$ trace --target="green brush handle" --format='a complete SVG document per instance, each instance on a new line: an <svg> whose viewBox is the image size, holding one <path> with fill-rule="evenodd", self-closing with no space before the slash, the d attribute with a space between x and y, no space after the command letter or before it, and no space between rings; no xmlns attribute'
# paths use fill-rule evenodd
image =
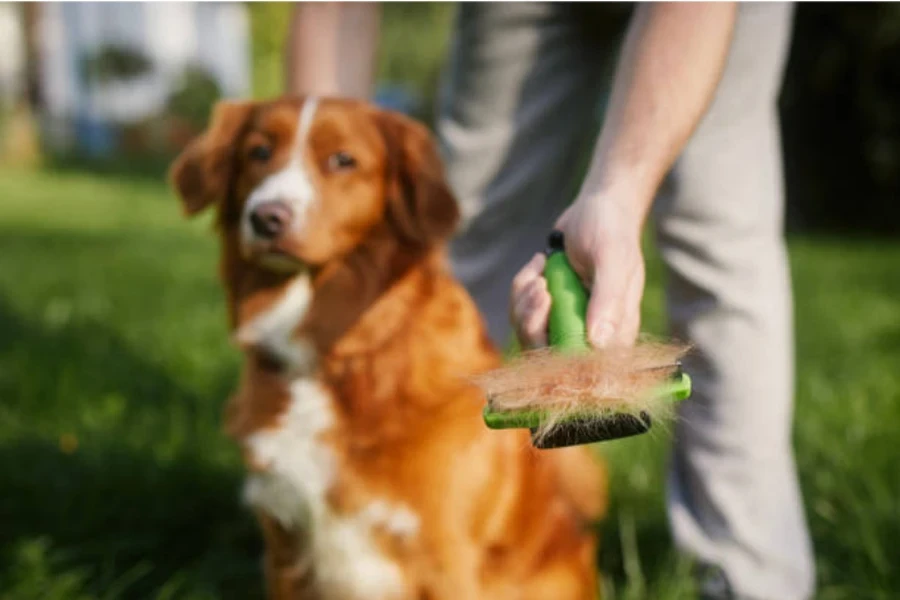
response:
<svg viewBox="0 0 900 600"><path fill-rule="evenodd" d="M586 316L588 301L588 295L579 277L570 264L564 250L564 238L561 232L555 231L550 235L548 253L544 270L544 274L551 299L551 305L548 324L548 337L550 345L561 350L570 351L578 351L591 349L587 337Z"/></svg>

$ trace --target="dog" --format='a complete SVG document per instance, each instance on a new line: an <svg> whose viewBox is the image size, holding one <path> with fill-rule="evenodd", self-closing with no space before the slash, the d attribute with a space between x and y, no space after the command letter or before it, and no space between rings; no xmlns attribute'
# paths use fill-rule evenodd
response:
<svg viewBox="0 0 900 600"><path fill-rule="evenodd" d="M264 543L265 590L272 599L373 600L547 600L590 599L598 595L596 523L606 510L606 473L594 455L583 446L542 452L530 446L528 430L489 431L481 419L484 397L468 378L500 364L501 355L488 338L481 314L449 269L445 247L461 218L428 128L413 119L363 102L337 98L285 97L267 101L221 101L215 106L206 130L186 146L170 168L169 179L188 216L213 208L221 252L220 266L231 330L244 358L240 383L225 412L226 431L241 447L247 469L244 499L258 519Z"/></svg>

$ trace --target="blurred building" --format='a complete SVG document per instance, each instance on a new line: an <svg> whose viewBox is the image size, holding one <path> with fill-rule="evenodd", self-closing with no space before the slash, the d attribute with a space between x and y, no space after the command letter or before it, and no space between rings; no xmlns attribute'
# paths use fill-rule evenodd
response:
<svg viewBox="0 0 900 600"><path fill-rule="evenodd" d="M123 146L165 146L167 138L190 135L189 129L203 119L211 101L220 96L244 96L251 92L251 51L248 17L243 3L203 3L159 2L119 3L83 2L41 4L36 31L40 57L41 120L45 143L53 151L75 150L99 157L119 152ZM182 129L182 135L166 129Z"/></svg>

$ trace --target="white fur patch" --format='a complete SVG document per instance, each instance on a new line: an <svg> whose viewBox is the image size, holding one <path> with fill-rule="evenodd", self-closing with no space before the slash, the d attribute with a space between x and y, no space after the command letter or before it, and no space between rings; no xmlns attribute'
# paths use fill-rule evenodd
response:
<svg viewBox="0 0 900 600"><path fill-rule="evenodd" d="M251 244L256 237L251 224L250 215L259 205L274 201L286 202L293 212L293 227L302 229L305 213L314 201L315 191L311 180L304 164L304 149L319 101L314 97L310 97L304 102L299 118L291 158L281 170L266 177L250 194L245 205L241 221L241 233L244 244Z"/></svg>
<svg viewBox="0 0 900 600"><path fill-rule="evenodd" d="M314 350L311 344L303 340L294 339L295 330L306 314L312 301L312 286L309 273L301 273L294 278L280 300L271 308L241 327L237 333L237 340L240 345L262 347L286 363L292 371L311 372L314 360Z"/></svg>
<svg viewBox="0 0 900 600"><path fill-rule="evenodd" d="M311 343L293 337L297 327L308 311L313 295L309 274L300 273L289 285L279 301L240 329L237 336L240 343L265 347L292 367L289 383L290 400L276 427L258 431L245 440L253 461L261 466L261 470L250 475L245 486L245 501L264 511L287 527L306 530L311 538L310 554L319 586L327 597L386 600L400 596L403 590L403 578L398 566L381 553L373 538L375 531L385 532L400 540L409 540L419 533L419 517L409 509L384 500L375 500L353 515L337 515L331 509L326 498L338 477L338 461L330 446L322 441L322 436L336 424L333 400L327 389L315 379L316 357Z"/></svg>
<svg viewBox="0 0 900 600"><path fill-rule="evenodd" d="M246 441L255 461L267 472L251 475L245 492L247 500L252 504L261 506L288 528L302 526L323 509L325 497L335 478L336 468L334 455L318 438L334 424L334 415L330 397L318 382L308 378L300 378L290 384L291 401L277 428L264 430L250 436Z"/></svg>
<svg viewBox="0 0 900 600"><path fill-rule="evenodd" d="M398 566L380 552L372 537L374 530L381 529L405 540L419 531L419 518L407 509L382 501L373 502L353 516L337 515L331 510L326 497L337 476L337 461L329 447L321 442L321 437L334 423L332 401L327 391L312 379L302 378L291 382L291 404L277 429L261 431L246 440L254 458L266 470L249 476L244 497L252 505L269 513L287 527L300 528L309 532L311 539L310 558L314 565L318 585L326 596L353 599L390 599L402 594L403 582Z"/></svg>
<svg viewBox="0 0 900 600"><path fill-rule="evenodd" d="M381 529L398 538L408 539L418 534L420 524L418 516L407 508L391 504L383 500L379 500L368 504L359 516L363 521L373 527Z"/></svg>

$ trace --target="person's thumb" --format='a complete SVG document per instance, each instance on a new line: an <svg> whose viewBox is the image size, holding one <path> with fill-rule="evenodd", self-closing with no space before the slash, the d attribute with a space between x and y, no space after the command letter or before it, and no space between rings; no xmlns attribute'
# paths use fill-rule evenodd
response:
<svg viewBox="0 0 900 600"><path fill-rule="evenodd" d="M615 266L610 265L603 268L595 268L589 297L586 319L588 338L593 347L600 348L607 346L615 339L617 327L622 317L622 293L619 274Z"/></svg>

